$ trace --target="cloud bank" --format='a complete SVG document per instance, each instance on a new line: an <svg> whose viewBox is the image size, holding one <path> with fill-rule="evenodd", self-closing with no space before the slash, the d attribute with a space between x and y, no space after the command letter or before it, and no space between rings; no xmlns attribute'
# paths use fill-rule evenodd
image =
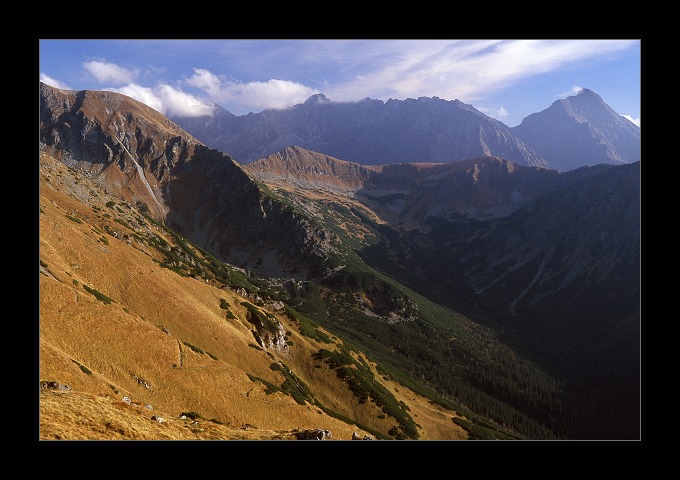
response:
<svg viewBox="0 0 680 480"><path fill-rule="evenodd" d="M146 87L136 84L131 84L118 88L106 88L105 90L111 91L127 95L153 108L166 116L183 118L188 117L211 116L214 114L214 106L209 103L183 91L175 88L166 84L159 84L152 88Z"/></svg>
<svg viewBox="0 0 680 480"><path fill-rule="evenodd" d="M315 89L296 82L277 79L272 79L265 81L242 82L230 80L224 76L217 75L206 69L195 68L192 76L186 80L186 84L201 90L215 103L240 106L252 111L257 111L267 109L280 109L304 102L309 97L320 92Z"/></svg>

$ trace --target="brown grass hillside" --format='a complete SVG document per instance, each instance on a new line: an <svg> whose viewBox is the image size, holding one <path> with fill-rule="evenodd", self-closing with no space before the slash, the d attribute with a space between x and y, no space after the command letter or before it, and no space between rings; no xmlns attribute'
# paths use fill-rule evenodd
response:
<svg viewBox="0 0 680 480"><path fill-rule="evenodd" d="M105 194L92 178L85 177L46 154L40 154L40 245L39 290L40 355L39 380L70 385L70 391L40 391L40 439L292 439L296 430L329 429L335 439L350 439L355 431L362 436L369 433L337 417L348 418L384 435L397 423L393 417L385 416L374 402L359 403L355 395L327 364L312 356L321 349L339 349L343 342L325 332L334 342L327 344L302 335L298 324L275 305L261 306L261 311L275 317L285 328L289 348L264 350L257 344L244 302L254 301L216 283L183 276L160 265L164 255L145 240L154 234L172 246L174 238L145 219L135 207ZM407 404L423 439L466 439L467 433L451 421L456 413L437 406L399 385L381 380L397 399ZM286 379L281 370L272 369L273 363L288 369L334 417L309 401L301 403L282 391L268 394L266 382L279 387ZM182 412L195 412L196 419L178 419ZM163 424L151 419L155 415L164 418ZM228 318L224 301L235 318Z"/></svg>

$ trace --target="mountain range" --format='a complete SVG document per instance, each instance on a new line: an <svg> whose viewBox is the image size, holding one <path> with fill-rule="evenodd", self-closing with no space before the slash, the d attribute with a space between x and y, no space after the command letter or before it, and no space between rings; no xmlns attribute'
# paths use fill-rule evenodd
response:
<svg viewBox="0 0 680 480"><path fill-rule="evenodd" d="M213 116L172 119L206 145L228 153L241 164L247 164L293 145L364 165L376 165L402 163L445 163L483 156L499 156L520 165L569 170L588 165L632 163L640 160L640 128L615 112L596 93L583 88L577 95L558 100L546 110L527 116L520 125L511 128L459 100L447 101L437 97L384 101L367 98L357 102L334 102L322 94L313 95L303 103L288 108L236 116L215 104Z"/></svg>
<svg viewBox="0 0 680 480"><path fill-rule="evenodd" d="M240 163L236 152L213 148L154 110L126 96L109 92L60 90L40 84L40 213L41 434L42 438L301 438L307 435L384 438L639 438L639 424L640 162L553 170L508 128L460 103L435 99L337 104L319 95L292 109L245 116L253 126L310 115L317 119L316 140L322 142L335 109L351 120L356 110L371 111L363 120L389 120L371 148L366 123L357 137L376 160L373 165L295 144L285 146L265 128L242 142L227 136L242 151L283 147ZM406 125L400 134L430 135L425 110L456 111L464 120L445 131L477 132L476 138L493 139L517 160L462 143L455 148L460 156L393 162L380 145L397 140L398 122L390 112L417 111L421 129ZM219 126L241 118L224 112ZM86 427L70 421L77 414L87 416ZM422 150L429 140L421 139L411 146Z"/></svg>

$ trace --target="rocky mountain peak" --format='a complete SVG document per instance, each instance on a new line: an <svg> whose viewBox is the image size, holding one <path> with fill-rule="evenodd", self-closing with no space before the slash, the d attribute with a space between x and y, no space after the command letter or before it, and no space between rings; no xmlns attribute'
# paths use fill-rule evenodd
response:
<svg viewBox="0 0 680 480"><path fill-rule="evenodd" d="M576 97L590 97L598 99L601 101L602 100L600 96L598 95L593 91L587 88L583 88L577 93Z"/></svg>
<svg viewBox="0 0 680 480"><path fill-rule="evenodd" d="M332 103L323 93L319 93L311 96L302 104L305 105L317 105L329 103Z"/></svg>
<svg viewBox="0 0 680 480"><path fill-rule="evenodd" d="M619 115L605 103L601 97L591 90L583 88L577 95L568 97L562 101L570 106L573 115L577 116L579 120L590 123L610 123L614 122L618 119Z"/></svg>
<svg viewBox="0 0 680 480"><path fill-rule="evenodd" d="M529 145L555 168L565 171L588 165L633 163L640 160L640 128L616 113L601 97L591 90L584 88L576 95L555 101L549 108L525 117L521 124L511 129L523 142Z"/></svg>

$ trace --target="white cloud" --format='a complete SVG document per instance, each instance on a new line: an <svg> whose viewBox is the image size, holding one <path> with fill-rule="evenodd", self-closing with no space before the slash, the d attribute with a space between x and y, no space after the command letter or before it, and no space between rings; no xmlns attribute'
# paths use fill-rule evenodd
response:
<svg viewBox="0 0 680 480"><path fill-rule="evenodd" d="M198 69L194 69L195 74L186 81L187 84L205 91L209 96L211 98L219 98L221 94L221 82L218 76L205 69Z"/></svg>
<svg viewBox="0 0 680 480"><path fill-rule="evenodd" d="M162 113L172 117L186 117L211 116L214 112L214 106L192 95L167 85L161 84L156 87L154 91L159 97L165 111Z"/></svg>
<svg viewBox="0 0 680 480"><path fill-rule="evenodd" d="M280 109L303 102L311 96L320 92L315 89L296 82L277 79L271 79L265 82L258 81L246 83L230 80L224 76L218 76L205 69L194 69L195 74L186 80L186 84L203 90L213 102L227 105L228 110L234 106L245 107L247 111L254 111L266 109Z"/></svg>
<svg viewBox="0 0 680 480"><path fill-rule="evenodd" d="M162 102L158 95L155 94L152 88L142 86L137 84L131 83L131 84L118 88L105 88L105 90L123 94L131 97L164 114L165 112Z"/></svg>
<svg viewBox="0 0 680 480"><path fill-rule="evenodd" d="M137 69L129 70L112 63L93 60L82 64L85 69L100 83L106 83L121 84L132 83L139 73Z"/></svg>
<svg viewBox="0 0 680 480"><path fill-rule="evenodd" d="M56 88L66 90L70 90L69 86L43 73L40 73L40 81L46 84Z"/></svg>
<svg viewBox="0 0 680 480"><path fill-rule="evenodd" d="M362 65L357 67L357 71L362 68L369 72L330 86L325 93L333 100L355 100L366 97L384 99L423 96L436 96L449 99L459 99L467 103L479 101L487 95L516 81L543 73L557 70L575 62L597 57L626 49L635 41L623 40L496 40L474 41L457 40L447 41L393 40L378 42L357 43L343 42L337 46L354 48L358 55L363 52L363 48L372 49L372 54L366 56Z"/></svg>
<svg viewBox="0 0 680 480"><path fill-rule="evenodd" d="M500 120L505 117L509 115L506 109L502 106L499 107L495 108L476 107L478 108L476 109L487 115L498 120Z"/></svg>
<svg viewBox="0 0 680 480"><path fill-rule="evenodd" d="M569 96L579 95L578 94L585 88L580 86L574 85L570 90L563 92L558 95L558 98L565 98Z"/></svg>
<svg viewBox="0 0 680 480"><path fill-rule="evenodd" d="M625 114L627 115L622 115L622 116L630 121L639 127L640 127L640 117L634 118L632 116Z"/></svg>
<svg viewBox="0 0 680 480"><path fill-rule="evenodd" d="M153 108L166 116L177 117L194 117L208 115L213 115L214 109L212 105L192 95L165 84L159 84L153 88L145 87L132 83L120 88L107 88L106 90L115 92L127 95Z"/></svg>

